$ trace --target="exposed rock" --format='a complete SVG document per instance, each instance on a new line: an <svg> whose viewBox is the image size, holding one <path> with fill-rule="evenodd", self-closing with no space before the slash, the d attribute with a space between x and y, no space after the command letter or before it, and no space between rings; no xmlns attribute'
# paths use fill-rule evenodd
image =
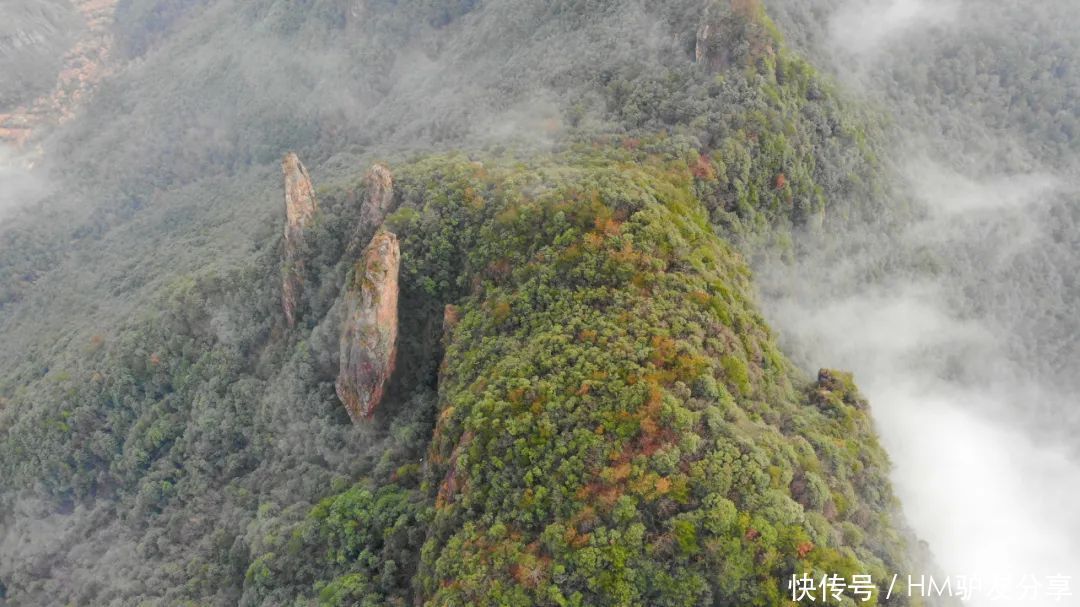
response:
<svg viewBox="0 0 1080 607"><path fill-rule="evenodd" d="M695 62L699 64L703 63L707 55L708 45L711 27L708 23L701 25L698 29L696 36L695 57Z"/></svg>
<svg viewBox="0 0 1080 607"><path fill-rule="evenodd" d="M288 153L282 163L285 195L286 221L284 232L285 242L282 293L282 305L289 327L295 326L298 305L302 294L304 278L304 263L303 248L305 228L316 214L318 207L311 181L306 170L295 153Z"/></svg>
<svg viewBox="0 0 1080 607"><path fill-rule="evenodd" d="M314 215L318 208L311 180L305 168L295 153L288 153L283 160L282 167L284 179L287 220L285 235L287 240L293 236L294 230L301 231Z"/></svg>
<svg viewBox="0 0 1080 607"><path fill-rule="evenodd" d="M374 237L355 266L343 297L345 308L340 343L340 370L336 385L336 391L354 423L370 418L382 399L386 385L394 370L395 365L398 324L398 310L400 250L397 236L381 229Z"/></svg>
<svg viewBox="0 0 1080 607"><path fill-rule="evenodd" d="M361 227L365 229L377 227L381 225L390 207L393 197L393 175L389 168L383 164L375 163L364 177L367 190L367 197L361 209L360 218Z"/></svg>
<svg viewBox="0 0 1080 607"><path fill-rule="evenodd" d="M436 498L436 508L440 509L451 503L462 488L464 481L459 474L458 461L461 453L468 449L475 436L473 432L466 430L451 454L448 464L448 469L440 485Z"/></svg>
<svg viewBox="0 0 1080 607"><path fill-rule="evenodd" d="M451 304L447 304L444 309L441 340L444 350L450 347L454 329L460 321L461 315L461 311L458 306ZM443 380L445 371L447 370L448 361L444 351L443 359L440 363L438 375L440 386Z"/></svg>
<svg viewBox="0 0 1080 607"><path fill-rule="evenodd" d="M454 329L460 320L461 312L459 308L452 304L447 304L444 309L443 322L443 343L447 345L449 344L450 337Z"/></svg>
<svg viewBox="0 0 1080 607"><path fill-rule="evenodd" d="M352 256L382 224L392 205L393 197L393 176L391 170L385 165L376 163L369 169L364 178L366 193L362 202L358 220L345 255Z"/></svg>

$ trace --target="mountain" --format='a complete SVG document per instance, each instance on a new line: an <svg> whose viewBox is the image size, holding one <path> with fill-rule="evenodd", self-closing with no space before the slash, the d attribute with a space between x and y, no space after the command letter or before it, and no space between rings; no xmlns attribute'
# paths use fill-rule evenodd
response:
<svg viewBox="0 0 1080 607"><path fill-rule="evenodd" d="M908 595L904 576L934 571L934 558L905 521L892 483L874 400L863 397L850 373L824 368L809 341L863 343L839 323L809 337L788 323L783 301L811 310L891 276L932 275L986 256L975 246L958 258L899 236L928 217L909 181L907 125L971 125L971 140L948 136L940 149L972 149L980 134L1017 123L1004 92L973 75L964 98L986 97L976 113L946 113L953 91L932 88L954 76L947 63L921 64L960 51L929 33L918 60L844 74L830 29L849 6L842 2L672 1L121 0L113 2L24 2L1 8L37 46L0 45L17 78L5 79L0 112L14 115L65 92L1 158L35 187L0 188L0 386L0 604L231 605L786 605L793 574L872 575L870 605L950 604ZM1071 143L1023 127L1035 160L1073 153ZM1072 106L1067 95L1047 114L1066 131ZM1013 12L1003 3L985 17L983 35ZM1063 63L1046 68L1068 83L1071 73ZM925 360L959 360L952 350Z"/></svg>
<svg viewBox="0 0 1080 607"><path fill-rule="evenodd" d="M101 79L104 66L112 47L111 27L116 0L81 0L71 3L54 0L19 0L6 7L5 31L0 32L0 60L7 76L0 90L0 105L5 111L0 114L0 141L24 145L33 135L33 131L41 126L70 118L75 107Z"/></svg>

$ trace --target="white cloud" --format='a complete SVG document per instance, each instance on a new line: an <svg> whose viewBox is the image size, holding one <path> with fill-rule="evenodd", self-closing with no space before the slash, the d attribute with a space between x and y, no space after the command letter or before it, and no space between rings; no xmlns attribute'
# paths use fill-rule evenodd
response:
<svg viewBox="0 0 1080 607"><path fill-rule="evenodd" d="M1015 310L1048 309L1052 302L1036 300L1040 293L999 287L995 281L1018 281L1011 262L1049 238L1035 211L1068 188L1067 180L1045 171L1013 175L967 175L925 157L911 163L904 172L909 192L927 209L926 217L898 236L898 243L888 244L873 234L848 233L843 238L866 244L840 260L809 257L793 268L764 268L759 275L773 297L765 301L769 318L792 348L818 365L848 368L870 400L882 441L895 465L893 481L908 518L919 537L928 542L944 574L978 576L987 584L1008 577L1070 575L1080 585L1080 520L1074 515L1080 499L1080 461L1075 451L1035 430L1038 412L1052 411L1061 424L1074 424L1078 398L1059 393L1054 385L1040 385L1026 366L1008 353L1009 342L1018 338L1001 318L990 315L981 299L1007 293ZM860 267L873 268L899 256L907 262L893 265L887 279L869 282ZM938 259L938 271L905 270L914 250ZM1040 607L1059 604L1045 595L1026 603ZM967 605L989 607L996 603L978 595Z"/></svg>
<svg viewBox="0 0 1080 607"><path fill-rule="evenodd" d="M951 22L956 19L959 9L958 0L852 0L841 7L833 16L829 25L830 40L837 49L855 56L875 53L890 41L912 29Z"/></svg>
<svg viewBox="0 0 1080 607"><path fill-rule="evenodd" d="M28 160L9 146L0 143L0 226L14 208L35 202L47 194L48 190L46 183L39 173L31 169Z"/></svg>
<svg viewBox="0 0 1080 607"><path fill-rule="evenodd" d="M1062 180L1052 174L1037 172L1014 175L997 175L970 177L924 157L908 164L907 177L917 197L926 202L931 214L947 216L1021 209L1045 203L1054 192L1062 188Z"/></svg>

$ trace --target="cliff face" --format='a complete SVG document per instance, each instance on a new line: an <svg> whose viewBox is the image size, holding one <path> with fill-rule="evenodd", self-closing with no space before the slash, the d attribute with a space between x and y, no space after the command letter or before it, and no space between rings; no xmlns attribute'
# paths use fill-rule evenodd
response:
<svg viewBox="0 0 1080 607"><path fill-rule="evenodd" d="M285 196L286 222L284 232L285 244L282 291L282 305L289 326L294 327L297 317L297 308L302 294L304 277L304 261L303 257L304 230L317 212L318 207L310 177L295 153L289 153L282 162Z"/></svg>
<svg viewBox="0 0 1080 607"><path fill-rule="evenodd" d="M336 384L336 391L354 423L370 418L382 399L385 387L395 368L398 322L398 313L400 249L397 237L393 233L383 230L376 234L356 265L350 282L345 293L345 313L340 341L340 372Z"/></svg>

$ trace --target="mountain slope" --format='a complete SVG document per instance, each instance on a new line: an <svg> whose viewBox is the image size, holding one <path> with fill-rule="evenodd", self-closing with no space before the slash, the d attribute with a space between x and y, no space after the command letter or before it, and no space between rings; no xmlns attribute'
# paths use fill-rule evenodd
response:
<svg viewBox="0 0 1080 607"><path fill-rule="evenodd" d="M789 50L758 4L751 2L601 3L163 2L140 0L117 6L125 65L104 82L82 116L43 141L59 191L5 224L0 259L4 274L0 392L0 469L5 479L0 522L0 591L14 605L55 602L137 604L699 604L703 601L779 605L792 572L900 574L911 569L915 547L904 532L865 403L844 373L826 372L813 384L784 359L756 308L745 258L792 258L792 230L820 230L874 214L886 205L882 133L874 113L848 101ZM356 256L378 226L365 224L362 208L371 195L362 170L377 156L394 161L393 212L384 223L402 242L397 364L373 419L352 425L335 389L346 285L356 285ZM312 165L318 204L296 253L304 255L293 329L280 308L284 257L276 161L294 148ZM454 145L468 152L430 155Z"/></svg>
<svg viewBox="0 0 1080 607"><path fill-rule="evenodd" d="M711 233L703 205L692 197L688 162L650 167L648 159L602 159L596 170L559 170L561 184L506 210L470 183L496 224L480 230L514 246L468 245L470 266L484 269L483 287L459 303L463 316L453 327L440 380L440 414L426 475L437 500L418 582L428 604L690 605L716 601L766 605L778 603L789 575L802 570L886 571L906 566L898 531L886 514L892 509L884 458L857 393L826 378L811 390L782 358L751 304L747 270L734 252ZM400 227L407 234L431 211L425 207L417 221ZM845 538L843 522L863 530Z"/></svg>

